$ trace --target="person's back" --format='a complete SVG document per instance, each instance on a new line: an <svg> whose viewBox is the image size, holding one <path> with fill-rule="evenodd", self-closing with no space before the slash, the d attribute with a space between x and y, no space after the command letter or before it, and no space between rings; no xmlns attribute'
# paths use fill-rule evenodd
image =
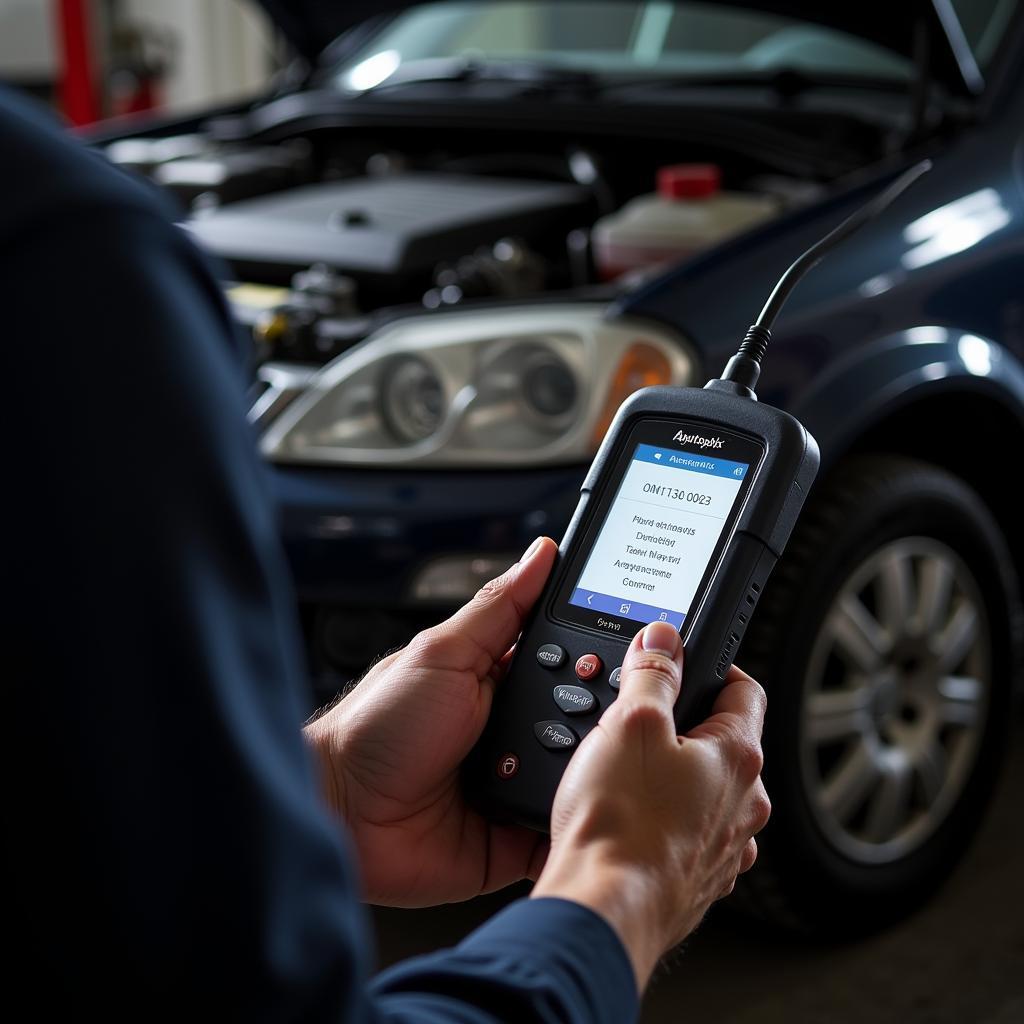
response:
<svg viewBox="0 0 1024 1024"><path fill-rule="evenodd" d="M582 745L559 793L553 847L533 899L516 904L452 951L404 964L368 982L371 955L361 897L407 905L464 898L535 872L544 857L536 835L490 824L462 804L453 778L486 717L493 677L552 564L555 545L545 540L457 616L376 667L349 697L301 735L305 691L298 628L274 515L244 411L246 357L210 269L149 190L66 138L35 107L0 89L0 281L6 345L5 435L14 464L6 492L9 661L13 662L12 749L8 809L14 992L40 1017L93 1010L107 1019L205 1017L276 1020L628 1021L654 961L753 860L752 836L768 814L757 776L763 699L754 683L737 678L703 737L677 742L670 720L681 664L678 635L648 627L624 666L622 696L601 722L602 738ZM418 781L401 753L449 738L440 799L414 790L404 805L394 794ZM367 795L393 748L396 776L386 780L387 800ZM447 686L473 710L464 723L438 696Z"/></svg>

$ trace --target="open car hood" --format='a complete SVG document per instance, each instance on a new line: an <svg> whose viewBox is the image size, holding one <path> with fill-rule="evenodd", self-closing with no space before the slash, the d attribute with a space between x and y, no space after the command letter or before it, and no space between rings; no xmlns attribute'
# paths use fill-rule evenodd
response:
<svg viewBox="0 0 1024 1024"><path fill-rule="evenodd" d="M805 0L744 0L736 6L767 11L815 23L860 37L908 57L914 54L921 32L927 32L931 47L930 68L933 79L956 94L977 94L983 89L984 82L964 35L950 0L899 0L886 6L883 14L876 5L859 0L830 0L812 5ZM363 22L384 17L417 4L417 0L258 0L295 50L312 61L342 33Z"/></svg>

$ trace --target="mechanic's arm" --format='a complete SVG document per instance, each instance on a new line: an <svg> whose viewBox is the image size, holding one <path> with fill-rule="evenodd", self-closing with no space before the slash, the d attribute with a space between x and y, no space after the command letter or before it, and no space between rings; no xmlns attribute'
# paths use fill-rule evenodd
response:
<svg viewBox="0 0 1024 1024"><path fill-rule="evenodd" d="M622 1023L633 1016L636 998L622 945L601 917L573 903L521 904L452 951L398 969L370 986L372 938L343 838L325 809L301 728L304 683L296 615L266 482L245 417L243 372L219 289L184 235L149 209L137 185L133 202L94 182L95 202L54 192L36 217L23 193L17 224L0 249L11 387L5 408L18 432L5 457L18 491L6 502L11 540L4 579L17 601L9 619L8 659L32 666L12 679L15 723L7 750L20 772L8 795L10 910L20 944L48 973L32 991L36 1015L55 1007L101 1008L108 1019L189 1020L409 1021ZM60 180L81 182L98 168L54 132L38 146L27 130L10 150L21 161L39 158L26 176L40 180L70 160Z"/></svg>
<svg viewBox="0 0 1024 1024"><path fill-rule="evenodd" d="M681 739L677 737L672 708L679 693L682 653L679 635L667 622L648 625L632 642L623 665L620 695L573 756L557 792L553 810L551 851L533 897L559 896L592 908L611 923L626 945L640 986L645 985L659 957L694 929L712 902L732 891L737 875L752 867L757 855L755 835L766 825L771 808L761 780L761 738L765 709L764 690L747 675L733 667L708 719Z"/></svg>
<svg viewBox="0 0 1024 1024"><path fill-rule="evenodd" d="M671 710L679 691L682 655L679 634L668 624L653 623L634 640L624 662L620 695L573 757L554 807L553 848L534 894L564 897L594 909L625 941L638 981L643 985L659 955L693 928L708 906L757 855L753 835L767 819L769 805L759 778L764 694L750 678L734 668L710 720L681 741L677 739ZM509 569L448 620L418 635L407 648L374 667L349 696L307 727L307 737L321 759L328 801L347 825L361 865L365 896L373 903L422 907L471 897L538 874L548 850L537 832L491 823L463 799L458 768L481 733L510 649L551 571L557 547L542 537ZM552 956L548 945L530 936L522 948L525 955Z"/></svg>
<svg viewBox="0 0 1024 1024"><path fill-rule="evenodd" d="M529 901L518 903L478 931L456 951L403 964L377 979L378 991L405 991L414 1005L438 1006L436 980L425 984L420 970L443 973L456 967L462 980L475 961L489 978L475 990L477 999L502 1020L528 1020L515 1001L527 991L537 994L555 982L562 991L578 986L577 1000L588 1007L588 1019L629 1021L633 986L643 990L659 958L694 929L712 902L731 892L737 875L752 867L757 853L754 835L766 824L771 809L759 778L764 699L760 686L734 668L710 718L685 738L677 738L671 710L678 692L681 646L672 626L656 622L636 639L624 662L620 697L574 755L557 795L553 814L551 854ZM631 971L624 971L610 934L617 935L629 957ZM603 932L582 914L587 907L611 927Z"/></svg>

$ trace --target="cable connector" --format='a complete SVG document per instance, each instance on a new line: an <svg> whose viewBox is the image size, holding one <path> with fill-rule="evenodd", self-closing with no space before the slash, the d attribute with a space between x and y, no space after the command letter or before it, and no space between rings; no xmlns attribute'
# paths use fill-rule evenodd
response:
<svg viewBox="0 0 1024 1024"><path fill-rule="evenodd" d="M750 326L737 352L729 361L724 370L722 379L736 384L749 390L753 396L761 370L761 364L771 339L770 328L757 324Z"/></svg>

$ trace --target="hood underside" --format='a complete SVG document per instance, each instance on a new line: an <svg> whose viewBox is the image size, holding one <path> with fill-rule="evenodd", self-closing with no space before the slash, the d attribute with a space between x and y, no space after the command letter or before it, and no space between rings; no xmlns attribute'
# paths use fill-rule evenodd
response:
<svg viewBox="0 0 1024 1024"><path fill-rule="evenodd" d="M805 0L745 0L734 5L811 22L857 36L907 57L913 57L926 37L930 43L930 70L932 78L957 95L979 93L984 84L951 4L946 0L904 0L887 6L882 17L877 6L858 0L831 0L827 3L810 4ZM314 60L341 34L365 22L384 19L400 11L423 3L416 0L258 0L294 48L308 60Z"/></svg>

